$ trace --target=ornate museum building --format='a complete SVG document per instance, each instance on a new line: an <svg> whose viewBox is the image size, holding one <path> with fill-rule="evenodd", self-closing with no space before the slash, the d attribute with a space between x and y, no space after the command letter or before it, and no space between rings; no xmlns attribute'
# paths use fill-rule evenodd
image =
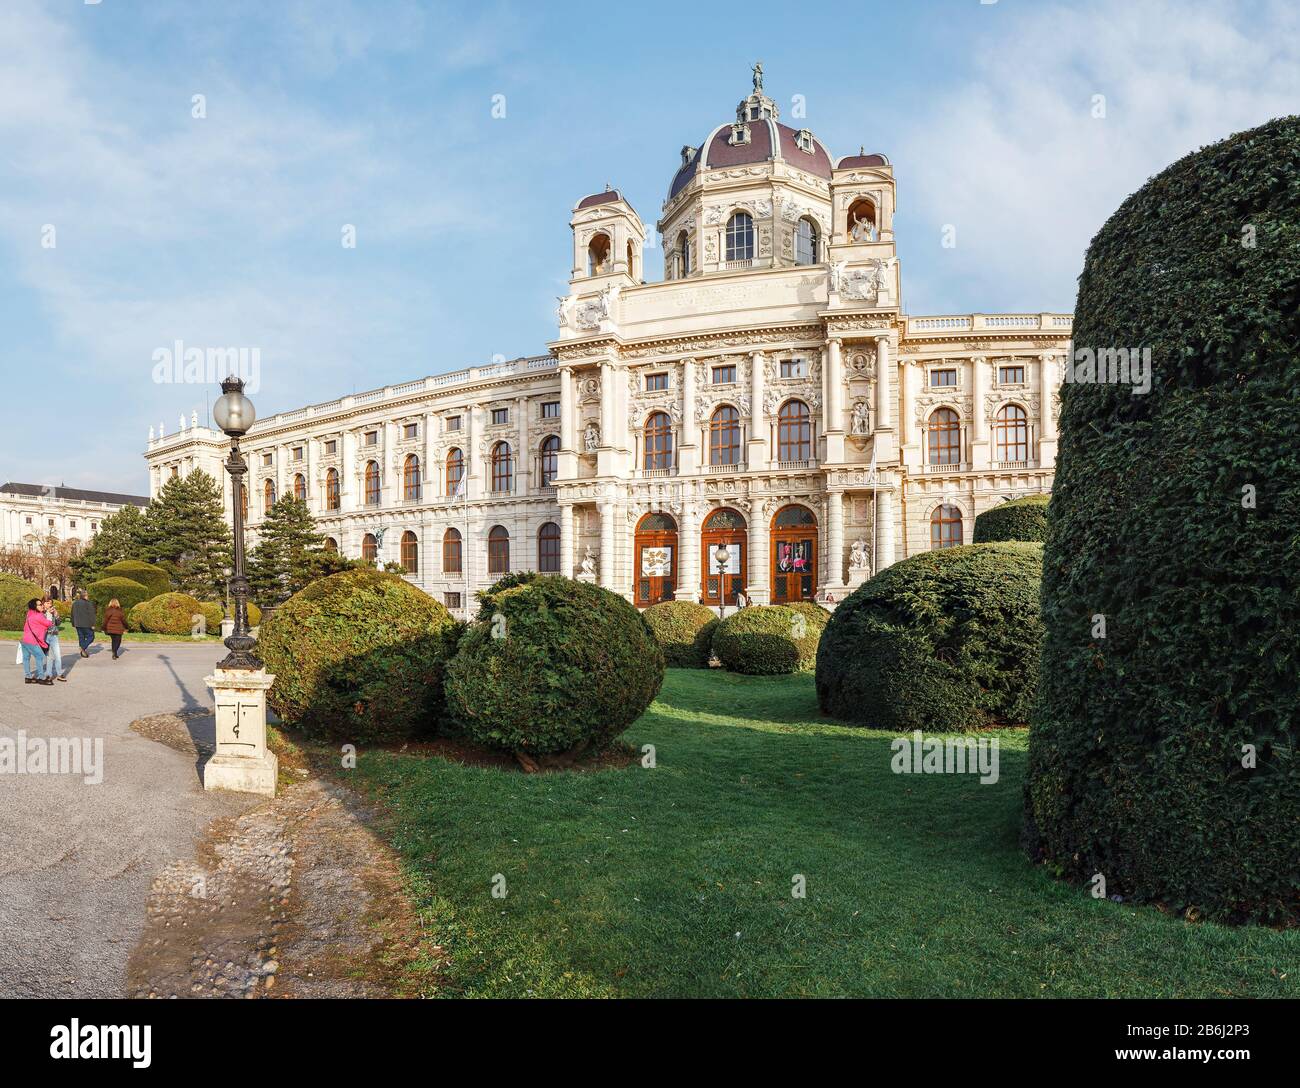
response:
<svg viewBox="0 0 1300 1088"><path fill-rule="evenodd" d="M812 598L837 601L870 574L913 552L970 542L975 514L1008 498L1051 489L1058 387L1072 317L1049 313L907 316L893 226L897 195L893 168L881 153L834 157L809 130L784 126L757 68L752 93L697 146L684 146L655 227L660 245L647 247L645 223L616 189L585 196L573 206L570 292L557 307L558 331L546 354L411 381L260 419L247 437L250 536L276 497L292 492L306 500L330 543L348 554L403 564L411 580L456 610L507 570L534 569L592 579L642 605L672 598L731 604L741 589L754 604ZM169 475L201 467L231 488L222 466L228 439L194 421L174 434L151 434L147 453L153 494ZM662 253L663 281L646 282L643 263Z"/></svg>

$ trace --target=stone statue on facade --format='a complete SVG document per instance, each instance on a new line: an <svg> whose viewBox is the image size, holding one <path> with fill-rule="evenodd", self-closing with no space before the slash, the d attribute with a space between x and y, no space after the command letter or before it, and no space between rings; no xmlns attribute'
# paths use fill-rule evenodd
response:
<svg viewBox="0 0 1300 1088"><path fill-rule="evenodd" d="M599 448L600 442L600 431L598 425L593 421L587 423L584 429L584 447L587 452L594 452Z"/></svg>
<svg viewBox="0 0 1300 1088"><path fill-rule="evenodd" d="M869 431L869 410L865 401L858 401L853 405L851 420L851 433L855 435L866 435Z"/></svg>
<svg viewBox="0 0 1300 1088"><path fill-rule="evenodd" d="M865 217L854 215L853 222L850 226L850 236L853 243L871 242L873 238L873 223Z"/></svg>
<svg viewBox="0 0 1300 1088"><path fill-rule="evenodd" d="M753 90L755 94L761 94L763 91L763 79L764 75L761 61L755 64L752 70L753 80Z"/></svg>
<svg viewBox="0 0 1300 1088"><path fill-rule="evenodd" d="M580 571L582 575L594 578L596 575L596 570L597 556L591 545L587 545L585 549L585 553L581 562Z"/></svg>
<svg viewBox="0 0 1300 1088"><path fill-rule="evenodd" d="M859 538L851 544L849 564L850 571L866 571L870 569L870 559L868 545L864 538Z"/></svg>
<svg viewBox="0 0 1300 1088"><path fill-rule="evenodd" d="M556 296L558 304L556 311L559 327L564 328L569 327L570 321L570 313L572 305L572 299L568 296Z"/></svg>

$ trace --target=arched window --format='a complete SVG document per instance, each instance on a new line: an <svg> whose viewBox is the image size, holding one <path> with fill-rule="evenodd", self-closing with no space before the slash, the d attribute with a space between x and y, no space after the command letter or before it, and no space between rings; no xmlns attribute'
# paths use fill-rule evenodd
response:
<svg viewBox="0 0 1300 1088"><path fill-rule="evenodd" d="M418 554L418 540L416 534L411 531L405 531L401 539L400 561L402 566L408 573L413 575L418 574L419 563Z"/></svg>
<svg viewBox="0 0 1300 1088"><path fill-rule="evenodd" d="M307 497L307 486L306 477L302 474L296 474L294 480L294 498L299 501L306 501Z"/></svg>
<svg viewBox="0 0 1300 1088"><path fill-rule="evenodd" d="M932 550L958 546L963 543L963 532L961 510L955 506L949 505L941 505L934 510L930 518Z"/></svg>
<svg viewBox="0 0 1300 1088"><path fill-rule="evenodd" d="M634 249L632 241L629 239L626 245L626 270L628 275L635 278Z"/></svg>
<svg viewBox="0 0 1300 1088"><path fill-rule="evenodd" d="M546 487L553 486L558 470L558 454L560 443L558 436L550 435L543 440L540 447L541 486Z"/></svg>
<svg viewBox="0 0 1300 1088"><path fill-rule="evenodd" d="M420 462L418 456L411 454L405 458L403 476L403 493L405 501L419 501L422 497L422 486Z"/></svg>
<svg viewBox="0 0 1300 1088"><path fill-rule="evenodd" d="M457 496L460 492L464 477L464 458L462 450L458 448L453 448L448 452L445 463L446 475L446 490L448 496Z"/></svg>
<svg viewBox="0 0 1300 1088"><path fill-rule="evenodd" d="M734 407L724 404L714 412L710 421L709 453L711 465L731 465L740 463L740 434L739 411Z"/></svg>
<svg viewBox="0 0 1300 1088"><path fill-rule="evenodd" d="M269 512L276 502L277 498L275 480L268 479L264 481L263 495L264 501L264 511Z"/></svg>
<svg viewBox="0 0 1300 1088"><path fill-rule="evenodd" d="M341 497L339 472L332 468L327 471L326 478L326 508L330 511L338 511L341 507Z"/></svg>
<svg viewBox="0 0 1300 1088"><path fill-rule="evenodd" d="M790 400L781 406L778 413L778 461L803 461L811 459L812 438L811 433L811 418L808 406L802 400Z"/></svg>
<svg viewBox="0 0 1300 1088"><path fill-rule="evenodd" d="M513 488L513 457L510 445L505 442L498 442L493 448L491 456L492 491L498 493L510 493Z"/></svg>
<svg viewBox="0 0 1300 1088"><path fill-rule="evenodd" d="M690 248L688 232L682 231L678 237L675 250L680 277L690 276L691 271Z"/></svg>
<svg viewBox="0 0 1300 1088"><path fill-rule="evenodd" d="M864 198L854 202L848 210L846 221L846 232L851 242L869 242L875 240L875 209L871 202Z"/></svg>
<svg viewBox="0 0 1300 1088"><path fill-rule="evenodd" d="M610 240L608 235L603 233L596 233L588 244L588 275L593 276L610 272Z"/></svg>
<svg viewBox="0 0 1300 1088"><path fill-rule="evenodd" d="M800 218L796 227L794 241L795 261L796 265L811 265L817 263L819 235L816 225L810 218Z"/></svg>
<svg viewBox="0 0 1300 1088"><path fill-rule="evenodd" d="M361 551L363 560L372 564L376 563L378 556L378 545L376 537L368 532L363 538Z"/></svg>
<svg viewBox="0 0 1300 1088"><path fill-rule="evenodd" d="M334 553L338 553L338 544L337 539L331 536L326 536L323 542L323 550Z"/></svg>
<svg viewBox="0 0 1300 1088"><path fill-rule="evenodd" d="M369 506L377 506L380 502L380 469L377 461L369 461L366 466L364 479L365 495L365 503Z"/></svg>
<svg viewBox="0 0 1300 1088"><path fill-rule="evenodd" d="M510 541L508 532L504 527L497 525L490 530L488 538L488 574L501 574L508 573L510 568Z"/></svg>
<svg viewBox="0 0 1300 1088"><path fill-rule="evenodd" d="M460 531L453 527L446 530L443 537L443 556L442 565L443 573L453 573L458 574L462 572L462 539Z"/></svg>
<svg viewBox="0 0 1300 1088"><path fill-rule="evenodd" d="M753 221L750 215L744 212L737 212L731 216L727 224L725 240L725 261L751 261L754 255L754 234Z"/></svg>
<svg viewBox="0 0 1300 1088"><path fill-rule="evenodd" d="M553 522L546 522L541 525L538 532L538 570L542 573L560 573L560 527Z"/></svg>
<svg viewBox="0 0 1300 1088"><path fill-rule="evenodd" d="M997 413L995 420L996 459L1000 462L1024 462L1028 460L1028 418L1024 408L1014 403L1003 406Z"/></svg>
<svg viewBox="0 0 1300 1088"><path fill-rule="evenodd" d="M928 423L928 464L935 465L958 464L960 460L960 422L957 413L950 408L942 407L937 409L930 415Z"/></svg>
<svg viewBox="0 0 1300 1088"><path fill-rule="evenodd" d="M644 435L644 468L648 470L665 470L672 468L673 458L673 437L670 417L665 412L654 412L647 418Z"/></svg>

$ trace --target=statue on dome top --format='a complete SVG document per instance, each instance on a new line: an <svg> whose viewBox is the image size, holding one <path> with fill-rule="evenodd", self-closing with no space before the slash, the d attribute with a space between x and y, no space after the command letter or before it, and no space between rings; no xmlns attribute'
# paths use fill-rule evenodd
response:
<svg viewBox="0 0 1300 1088"><path fill-rule="evenodd" d="M759 94L763 93L763 68L761 60L754 65L752 70L753 74L753 90L755 94Z"/></svg>

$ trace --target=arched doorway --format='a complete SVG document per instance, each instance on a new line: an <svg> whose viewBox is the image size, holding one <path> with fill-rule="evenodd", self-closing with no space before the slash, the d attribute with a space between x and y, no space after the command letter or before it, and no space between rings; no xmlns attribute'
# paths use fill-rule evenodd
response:
<svg viewBox="0 0 1300 1088"><path fill-rule="evenodd" d="M771 524L771 571L772 603L779 604L791 601L810 600L814 597L817 573L817 524L815 516L808 508L798 505L789 505L776 512Z"/></svg>
<svg viewBox="0 0 1300 1088"><path fill-rule="evenodd" d="M723 508L714 511L706 518L701 531L701 569L704 573L701 596L702 604L717 605L723 603L723 593L727 604L736 604L736 595L744 588L747 553L745 518L733 509ZM727 560L724 568L718 557L718 547L727 548Z"/></svg>
<svg viewBox="0 0 1300 1088"><path fill-rule="evenodd" d="M635 530L635 603L640 607L675 599L677 573L677 524L671 516L661 513L650 513L641 518Z"/></svg>

